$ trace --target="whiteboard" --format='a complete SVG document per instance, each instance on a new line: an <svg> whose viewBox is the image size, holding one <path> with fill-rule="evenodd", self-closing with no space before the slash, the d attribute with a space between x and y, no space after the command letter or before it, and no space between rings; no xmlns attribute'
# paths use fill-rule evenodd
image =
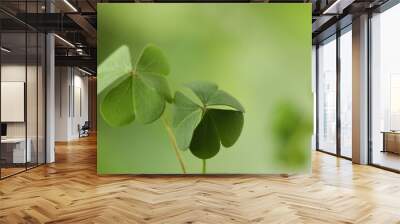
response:
<svg viewBox="0 0 400 224"><path fill-rule="evenodd" d="M24 98L25 93L24 82L1 82L1 122L24 122Z"/></svg>

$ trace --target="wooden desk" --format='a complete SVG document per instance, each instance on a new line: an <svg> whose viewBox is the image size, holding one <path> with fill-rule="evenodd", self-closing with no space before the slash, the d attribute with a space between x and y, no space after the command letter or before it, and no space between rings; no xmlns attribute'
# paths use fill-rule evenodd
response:
<svg viewBox="0 0 400 224"><path fill-rule="evenodd" d="M31 162L31 140L30 138L26 139L28 144L25 144L25 138L4 138L6 139L1 139L1 141L2 159L6 160L6 163L11 163L18 164L27 162ZM26 150L25 152L25 145L27 145Z"/></svg>
<svg viewBox="0 0 400 224"><path fill-rule="evenodd" d="M390 152L398 154L400 154L400 132L396 131L397 132L392 131L389 131L385 132L380 132L383 133L383 148L382 152Z"/></svg>

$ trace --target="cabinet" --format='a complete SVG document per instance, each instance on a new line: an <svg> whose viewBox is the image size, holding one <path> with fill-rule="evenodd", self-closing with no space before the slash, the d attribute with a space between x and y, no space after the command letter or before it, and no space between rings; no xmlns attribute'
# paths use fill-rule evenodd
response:
<svg viewBox="0 0 400 224"><path fill-rule="evenodd" d="M382 132L383 134L383 152L390 152L398 154L400 154L400 132Z"/></svg>

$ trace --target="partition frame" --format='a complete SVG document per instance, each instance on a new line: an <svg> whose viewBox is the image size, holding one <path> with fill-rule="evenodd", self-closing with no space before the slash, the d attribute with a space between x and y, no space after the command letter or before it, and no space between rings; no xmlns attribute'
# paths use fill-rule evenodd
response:
<svg viewBox="0 0 400 224"><path fill-rule="evenodd" d="M368 121L367 128L368 126L368 148L367 159L368 165L396 173L400 173L400 170L377 164L373 162L373 144L372 115L373 117L372 108L373 103L372 100L372 95L373 91L372 84L372 59L373 55L372 40L373 42L372 33L373 29L372 28L372 21L374 13L382 13L395 6L400 4L400 0L388 0L383 4L376 8L368 10L368 21L367 19L368 27L367 35L368 45L368 52L367 56L368 66L367 72L368 72L367 76L368 88L367 93L368 91L368 103L367 107L368 107L367 113Z"/></svg>
<svg viewBox="0 0 400 224"><path fill-rule="evenodd" d="M316 151L322 152L330 155L335 156L346 159L351 161L352 158L342 155L341 150L341 126L340 107L341 101L340 96L341 72L340 59L341 61L340 52L340 38L343 34L347 32L352 32L347 30L353 24L351 23L337 31L333 34L320 41L316 46L316 84L315 82L316 88ZM319 91L322 91L319 87L320 76L319 71L319 67L320 59L318 50L322 42L326 41L333 37L331 36L336 36L332 41L336 41L336 96L336 128L336 149L335 153L330 152L319 147L320 146L319 141L319 118L320 120L319 113L320 109L319 98Z"/></svg>
<svg viewBox="0 0 400 224"><path fill-rule="evenodd" d="M368 140L368 153L367 164L371 166L396 173L400 173L400 170L395 169L381 165L373 163L373 153L372 130L372 91L373 93L372 84L372 57L373 53L372 46L372 23L373 13L382 13L387 10L395 6L400 3L400 0L388 0L383 4L375 8L367 10L366 12L368 16L367 35L367 42L368 47L367 60L367 90L367 108L368 106L367 115L368 119L367 124ZM326 153L334 156L350 160L353 159L341 155L341 151L340 147L341 146L337 147L336 153L331 153L319 148L319 114L320 106L318 102L319 84L319 58L318 54L319 42L316 45L316 111L316 150L320 152ZM336 37L337 45L340 45L340 35L337 35L340 31L345 30L347 26L336 33ZM340 105L340 92L337 92L337 105ZM336 125L341 130L340 122ZM340 68L338 73L340 79ZM332 35L323 40L323 41L331 37ZM337 51L337 56L339 56L339 51ZM336 122L340 121L339 117ZM335 84L340 84L340 81ZM337 133L337 138L340 137ZM337 146L339 145L337 140ZM338 89L340 90L340 86Z"/></svg>
<svg viewBox="0 0 400 224"><path fill-rule="evenodd" d="M25 69L24 100L25 144L25 169L11 174L4 177L2 173L2 169L0 166L0 181L24 172L31 169L38 167L47 163L47 94L47 33L39 30L31 26L26 23L19 20L14 17L13 19L23 24L25 28L21 33L24 33L25 37ZM30 30L36 34L36 103L36 148L36 161L33 166L29 167L28 168L27 147L28 134L27 129L28 125L27 110L27 88L28 62L28 30ZM42 85L43 91L42 98L43 96L42 104L44 116L42 118L43 125L43 143L42 147L43 157L43 163L39 163L39 77L39 38L40 34L44 34L41 39L44 49L40 52L43 54L42 57L44 61L41 72L42 74ZM2 57L2 53L0 53L0 83L2 79L2 71L1 71L3 59ZM0 31L0 46L2 46L2 34L7 32ZM25 0L25 17L27 14L27 5L28 1ZM39 9L38 5L40 0L36 0L36 7L37 13ZM1 145L0 143L0 159L1 157ZM2 123L1 120L1 112L0 115L0 123ZM1 100L1 91L0 92L0 102ZM4 9L0 9L5 13ZM46 12L47 12L47 7L45 8ZM1 104L0 106L0 112L1 110ZM0 89L1 90L1 84Z"/></svg>

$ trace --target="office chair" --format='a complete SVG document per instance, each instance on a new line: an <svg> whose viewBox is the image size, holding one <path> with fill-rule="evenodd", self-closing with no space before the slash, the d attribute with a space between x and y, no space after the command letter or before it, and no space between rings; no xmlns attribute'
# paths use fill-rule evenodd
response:
<svg viewBox="0 0 400 224"><path fill-rule="evenodd" d="M89 126L89 121L85 121L85 122L80 128L79 126L81 125L78 125L79 133L79 138L83 137L87 137L89 134L90 124Z"/></svg>

